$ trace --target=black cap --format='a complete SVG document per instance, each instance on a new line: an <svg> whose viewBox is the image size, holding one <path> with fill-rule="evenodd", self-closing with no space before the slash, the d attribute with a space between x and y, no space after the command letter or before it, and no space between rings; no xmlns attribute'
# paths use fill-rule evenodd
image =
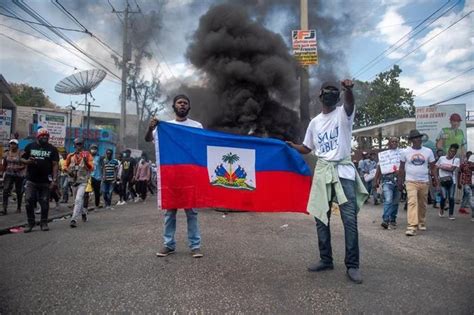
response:
<svg viewBox="0 0 474 315"><path fill-rule="evenodd" d="M190 104L190 100L188 96L184 94L179 94L175 96L173 100L173 105L175 104L177 100L182 99L184 99L188 101L188 104Z"/></svg>
<svg viewBox="0 0 474 315"><path fill-rule="evenodd" d="M422 137L425 135L421 133L416 129L409 131L408 139L411 139L409 140L416 138Z"/></svg>
<svg viewBox="0 0 474 315"><path fill-rule="evenodd" d="M339 90L340 90L340 83L335 81L326 81L321 84L321 90L330 87Z"/></svg>

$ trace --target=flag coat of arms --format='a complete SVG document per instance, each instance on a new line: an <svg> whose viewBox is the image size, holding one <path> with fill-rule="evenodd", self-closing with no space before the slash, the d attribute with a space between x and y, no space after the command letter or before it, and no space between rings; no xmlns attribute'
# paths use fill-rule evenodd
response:
<svg viewBox="0 0 474 315"><path fill-rule="evenodd" d="M155 142L157 166L158 207L163 209L215 207L249 211L270 212L301 212L305 214L311 185L311 175L308 167L298 152L279 140L236 135L190 127L166 122L160 122L155 133Z"/></svg>

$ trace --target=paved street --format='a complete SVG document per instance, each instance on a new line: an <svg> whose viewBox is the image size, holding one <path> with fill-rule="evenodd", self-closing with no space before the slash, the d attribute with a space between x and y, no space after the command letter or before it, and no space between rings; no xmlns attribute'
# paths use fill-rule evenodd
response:
<svg viewBox="0 0 474 315"><path fill-rule="evenodd" d="M50 223L51 232L42 232L37 228L30 234L17 233L0 236L0 314L33 312L62 313L138 312L143 313L264 313L269 314L290 313L294 314L323 313L398 313L473 314L470 300L474 295L474 224L466 214L454 221L437 217L435 209L430 208L426 231L411 239L404 235L405 211L401 211L398 230L381 230L379 219L381 208L367 205L359 216L361 255L361 268L365 281L361 286L349 282L345 275L343 231L339 217L334 217L332 226L335 269L321 273L307 273L306 266L317 259L315 227L311 217L299 214L231 213L227 215L213 210L202 210L200 216L204 258L193 260L186 245L186 221L183 212L178 216L177 253L165 258L159 258L154 255L161 245L162 214L156 209L154 199L145 204L133 204L90 213L90 222L80 223L77 229L69 228L67 220Z"/></svg>

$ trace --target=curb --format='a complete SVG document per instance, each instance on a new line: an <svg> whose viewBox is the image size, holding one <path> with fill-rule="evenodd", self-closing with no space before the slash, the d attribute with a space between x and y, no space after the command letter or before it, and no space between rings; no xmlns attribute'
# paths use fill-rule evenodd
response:
<svg viewBox="0 0 474 315"><path fill-rule="evenodd" d="M17 227L24 227L29 223L25 222L24 223L18 224L4 228L0 228L0 236L3 235L13 233L9 231L11 230L10 229ZM49 223L57 219L60 219L68 216L72 216L73 212L72 211L57 215L48 218L48 223ZM95 207L94 209L88 210L88 213L91 212L95 211ZM38 220L35 224L35 225L39 225L39 221Z"/></svg>

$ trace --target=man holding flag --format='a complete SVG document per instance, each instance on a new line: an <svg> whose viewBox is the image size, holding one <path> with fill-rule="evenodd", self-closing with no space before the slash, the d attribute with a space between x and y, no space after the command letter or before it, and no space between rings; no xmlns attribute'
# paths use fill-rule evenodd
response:
<svg viewBox="0 0 474 315"><path fill-rule="evenodd" d="M176 244L175 238L177 209L169 209L165 211L164 228L163 236L164 238L164 246L157 254L158 257L165 257L175 252ZM175 114L175 119L168 122L175 124L202 129L203 128L202 124L187 117L191 108L189 99L186 95L182 94L174 97L172 106ZM196 210L192 208L184 208L187 217L188 231L188 239L191 250L192 257L197 258L204 257L200 250L200 244L201 238L198 223L198 214ZM156 127L159 122L154 116L150 122L149 128L145 137L146 141L150 142L154 140L156 135ZM157 162L159 158L157 155Z"/></svg>
<svg viewBox="0 0 474 315"><path fill-rule="evenodd" d="M320 261L307 269L312 272L334 269L332 253L330 229L330 211L332 201L338 202L345 232L345 245L346 249L345 262L349 279L356 283L362 283L362 277L359 270L359 251L357 221L357 212L367 198L368 194L351 159L351 136L355 110L352 90L353 82L346 79L340 83L334 82L326 82L322 84L319 97L323 105L321 113L312 119L307 129L303 144L287 143L302 154L307 154L314 150L318 158L307 208L308 212L315 216L320 254ZM336 106L340 99L340 84L344 91L344 105Z"/></svg>

